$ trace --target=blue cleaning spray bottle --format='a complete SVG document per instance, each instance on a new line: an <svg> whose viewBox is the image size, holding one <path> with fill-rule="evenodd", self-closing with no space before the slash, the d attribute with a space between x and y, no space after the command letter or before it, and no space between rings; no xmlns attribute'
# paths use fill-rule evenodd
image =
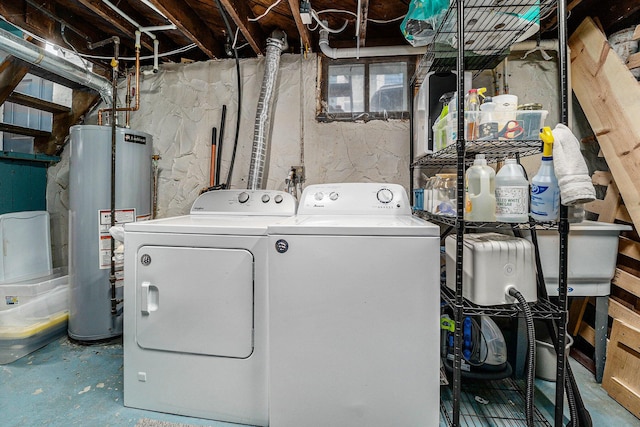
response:
<svg viewBox="0 0 640 427"><path fill-rule="evenodd" d="M544 144L543 149L543 155L540 168L531 181L531 216L537 221L556 221L558 217L560 198L558 182L554 172L553 159L553 148L554 138L550 127L544 127L540 133L540 137Z"/></svg>

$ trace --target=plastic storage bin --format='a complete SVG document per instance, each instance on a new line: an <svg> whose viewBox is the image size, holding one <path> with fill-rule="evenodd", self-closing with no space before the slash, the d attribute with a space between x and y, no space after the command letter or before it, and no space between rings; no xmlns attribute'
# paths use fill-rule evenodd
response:
<svg viewBox="0 0 640 427"><path fill-rule="evenodd" d="M68 285L69 281L66 267L62 267L53 269L52 274L36 278L0 284L0 312L13 308L19 305L25 305L35 298L48 292L59 286Z"/></svg>
<svg viewBox="0 0 640 427"><path fill-rule="evenodd" d="M545 120L548 114L547 110L520 110L512 112L515 119L502 123L492 117L494 113L488 112L465 113L465 128L466 130L472 114L478 117L478 131L477 140L535 140L539 139L539 131L544 125ZM434 151L442 150L448 146L455 143L457 139L457 113L454 112L436 121L433 126Z"/></svg>
<svg viewBox="0 0 640 427"><path fill-rule="evenodd" d="M605 296L610 294L610 282L614 275L618 249L619 232L632 229L628 225L604 223L585 220L583 222L570 224L569 243L569 253L567 263L567 290L569 296ZM547 292L551 296L558 296L559 250L559 235L557 230L537 230L538 243ZM530 240L530 234L524 235Z"/></svg>
<svg viewBox="0 0 640 427"><path fill-rule="evenodd" d="M16 290L25 294L33 293L38 295L24 295L20 298L28 298L28 301L16 304L9 308L5 305L0 312L0 364L10 363L34 351L66 333L69 307L69 293L68 276L62 276L58 278L46 280L38 288L38 284L24 285L20 290L19 285L11 285L13 294ZM58 283L54 288L47 291L39 292L52 285L54 281Z"/></svg>
<svg viewBox="0 0 640 427"><path fill-rule="evenodd" d="M45 211L26 211L0 215L0 283L20 278L37 277L50 274L52 269L49 218L49 214Z"/></svg>
<svg viewBox="0 0 640 427"><path fill-rule="evenodd" d="M463 253L463 297L476 304L484 306L511 304L515 302L515 298L506 295L506 290L509 285L515 286L529 302L537 301L534 253L532 244L528 240L495 233L465 234ZM455 291L455 269L456 237L450 234L445 241L446 263L446 286Z"/></svg>

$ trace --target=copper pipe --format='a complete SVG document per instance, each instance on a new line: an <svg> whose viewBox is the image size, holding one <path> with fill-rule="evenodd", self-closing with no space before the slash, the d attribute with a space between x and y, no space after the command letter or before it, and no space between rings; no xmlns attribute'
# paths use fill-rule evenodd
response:
<svg viewBox="0 0 640 427"><path fill-rule="evenodd" d="M140 107L140 92L139 88L140 78L140 46L137 42L135 53L135 75L136 73L135 82L135 107L115 108L106 108L98 110L98 125L103 125L103 112L108 111L117 112L121 112L123 111L128 113L132 111L138 111ZM128 126L128 117L126 125ZM115 120L114 116L111 120ZM129 92L126 96L129 97Z"/></svg>

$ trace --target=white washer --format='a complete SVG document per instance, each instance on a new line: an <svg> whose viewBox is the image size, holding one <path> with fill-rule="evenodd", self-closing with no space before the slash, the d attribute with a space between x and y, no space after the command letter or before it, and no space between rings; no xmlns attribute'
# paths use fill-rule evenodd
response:
<svg viewBox="0 0 640 427"><path fill-rule="evenodd" d="M270 426L275 427L390 427L438 426L439 420L439 264L439 227L412 216L405 190L400 185L363 183L359 184L333 184L308 186L302 195L297 216L269 227L270 335Z"/></svg>
<svg viewBox="0 0 640 427"><path fill-rule="evenodd" d="M278 191L256 190L227 190L204 193L194 203L190 215L125 225L124 353L124 404L129 407L238 423L264 426L268 425L267 316L267 227L295 214L296 202L290 194Z"/></svg>

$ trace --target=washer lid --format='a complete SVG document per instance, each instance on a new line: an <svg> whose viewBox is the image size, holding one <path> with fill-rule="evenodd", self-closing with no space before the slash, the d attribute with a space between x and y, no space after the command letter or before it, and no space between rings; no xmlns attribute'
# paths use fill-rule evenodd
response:
<svg viewBox="0 0 640 427"><path fill-rule="evenodd" d="M410 215L391 216L375 215L300 215L286 219L279 223L275 223L268 226L268 234L293 235L341 235L364 236L440 236L440 228L434 224Z"/></svg>
<svg viewBox="0 0 640 427"><path fill-rule="evenodd" d="M125 224L125 237L128 232L171 233L194 234L242 235L267 235L267 226L287 219L287 217L277 216L243 216L215 215L211 214L209 215L190 215L146 221L135 222Z"/></svg>

